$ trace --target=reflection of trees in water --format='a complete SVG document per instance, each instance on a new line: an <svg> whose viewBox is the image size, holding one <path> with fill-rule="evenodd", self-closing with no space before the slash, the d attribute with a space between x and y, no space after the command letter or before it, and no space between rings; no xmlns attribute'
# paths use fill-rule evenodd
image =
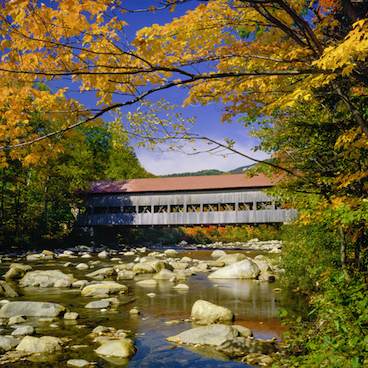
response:
<svg viewBox="0 0 368 368"><path fill-rule="evenodd" d="M281 304L280 308L288 311L288 315L292 317L295 316L295 317L302 316L304 321L309 319L314 317L313 316L309 316L309 312L312 310L307 300L307 297L296 293L290 290L285 289L283 292Z"/></svg>
<svg viewBox="0 0 368 368"><path fill-rule="evenodd" d="M202 299L228 308L241 318L273 318L278 316L278 309L284 304L288 304L282 301L283 294L272 292L276 284L262 283L256 282L252 280L221 280L207 279L208 273L193 275L184 282L191 288L187 291L176 291L172 289L173 283L166 281L160 281L156 289L135 287L134 293L139 294L142 299L146 298L146 294L153 291L158 295L156 297L146 300L147 306L161 314L167 313L172 314L179 313L182 315L190 315L192 306L196 300Z"/></svg>

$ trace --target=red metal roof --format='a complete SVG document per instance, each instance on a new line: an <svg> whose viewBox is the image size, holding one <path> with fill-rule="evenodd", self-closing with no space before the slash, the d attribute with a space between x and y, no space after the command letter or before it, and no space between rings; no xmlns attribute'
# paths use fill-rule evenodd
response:
<svg viewBox="0 0 368 368"><path fill-rule="evenodd" d="M244 174L234 174L232 175L202 176L179 177L157 178L132 179L128 180L112 181L99 181L91 183L91 187L88 193L94 193L98 194L107 193L129 193L152 192L163 192L182 191L227 189L244 188L256 188L272 186L281 179L277 178L272 181L263 174L250 178L246 178Z"/></svg>

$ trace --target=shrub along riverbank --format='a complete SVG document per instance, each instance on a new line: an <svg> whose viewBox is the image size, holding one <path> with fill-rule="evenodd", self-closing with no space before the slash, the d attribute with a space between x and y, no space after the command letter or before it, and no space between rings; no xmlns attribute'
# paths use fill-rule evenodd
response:
<svg viewBox="0 0 368 368"><path fill-rule="evenodd" d="M367 274L364 267L349 268L350 279L346 280L341 269L339 249L339 235L323 226L292 226L283 226L283 266L286 271L282 281L285 286L309 295L312 309L308 321L304 320L297 316L289 316L282 314L284 321L289 327L289 331L285 337L285 348L282 354L278 356L274 367L350 367L355 368L368 366L368 292ZM348 257L352 265L355 255L354 242L347 239L346 245ZM366 262L364 258L359 264Z"/></svg>

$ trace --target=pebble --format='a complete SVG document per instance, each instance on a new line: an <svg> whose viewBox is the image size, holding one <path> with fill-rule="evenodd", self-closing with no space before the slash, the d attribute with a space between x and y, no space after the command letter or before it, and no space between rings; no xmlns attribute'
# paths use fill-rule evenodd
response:
<svg viewBox="0 0 368 368"><path fill-rule="evenodd" d="M67 365L74 367L78 367L81 368L86 367L90 365L90 362L86 360L82 359L71 359L67 361Z"/></svg>
<svg viewBox="0 0 368 368"><path fill-rule="evenodd" d="M69 347L71 348L69 349L75 350L87 348L90 346L88 345L73 345Z"/></svg>
<svg viewBox="0 0 368 368"><path fill-rule="evenodd" d="M179 324L182 322L178 320L172 320L170 321L163 322L167 325L172 325Z"/></svg>
<svg viewBox="0 0 368 368"><path fill-rule="evenodd" d="M33 327L28 325L25 325L21 326L17 326L17 328L10 334L13 336L31 335L34 334L35 331Z"/></svg>
<svg viewBox="0 0 368 368"><path fill-rule="evenodd" d="M189 286L185 284L179 284L175 286L174 285L173 289L180 290L189 290Z"/></svg>
<svg viewBox="0 0 368 368"><path fill-rule="evenodd" d="M64 314L64 319L69 320L74 320L78 319L79 316L78 313L74 312L68 312Z"/></svg>
<svg viewBox="0 0 368 368"><path fill-rule="evenodd" d="M55 318L54 318L48 317L50 318L41 318L37 321L40 323L51 323L55 321Z"/></svg>

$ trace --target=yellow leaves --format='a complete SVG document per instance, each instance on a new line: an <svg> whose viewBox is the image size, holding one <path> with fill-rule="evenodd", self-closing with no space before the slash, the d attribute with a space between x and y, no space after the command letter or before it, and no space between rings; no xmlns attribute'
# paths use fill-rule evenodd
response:
<svg viewBox="0 0 368 368"><path fill-rule="evenodd" d="M339 189L345 188L355 183L359 183L364 179L368 177L368 172L364 171L357 171L355 172L350 172L346 174L342 174L335 178L334 183L337 187Z"/></svg>
<svg viewBox="0 0 368 368"><path fill-rule="evenodd" d="M345 132L339 136L336 142L335 147L336 149L340 149L344 151L350 155L352 151L358 151L364 149L368 149L368 142L366 137L362 133L361 128L357 128L355 127Z"/></svg>
<svg viewBox="0 0 368 368"><path fill-rule="evenodd" d="M359 162L365 155L368 150L368 142L366 136L362 134L361 128L352 128L339 136L335 144L335 149L338 150L342 161L347 160L352 163L353 161ZM338 189L342 189L354 184L358 184L368 177L368 172L359 165L354 169L352 164L350 164L350 169L346 172L340 172L334 180L334 185L336 185Z"/></svg>
<svg viewBox="0 0 368 368"><path fill-rule="evenodd" d="M5 168L9 166L9 163L8 165L7 160L4 152L0 151L0 168Z"/></svg>
<svg viewBox="0 0 368 368"><path fill-rule="evenodd" d="M65 76L77 84L80 91L95 91L100 107L135 98L140 92L162 87L166 83L180 84L191 77L174 71L181 68L194 73L203 72L201 80L188 83L190 94L184 104L195 103L204 105L213 102L221 102L227 105L225 118L230 119L238 114L263 106L262 113L271 113L275 109L292 107L296 101L311 100L314 89L330 83L338 73L348 77L357 63L365 61L368 50L367 26L365 21L358 22L345 40L337 45L331 43L321 58L311 66L315 54L302 35L299 43L265 20L259 12L243 1L218 0L202 2L193 10L163 26L155 25L141 29L131 45L123 43L121 28L127 24L118 18L116 8L107 0L56 0L52 6L35 4L26 11L27 1L14 0L7 3L8 15L12 22L9 33L5 32L0 46L3 51L1 69L17 71L12 74L6 74L5 78L10 84L29 85L40 80L54 80ZM75 106L66 99L63 90L54 95L28 90L6 92L0 89L0 106L9 108L3 113L7 126L27 125L24 110L31 114L39 110L52 114L58 105L57 97L61 99L64 108L59 116L66 126L74 117L69 116L67 109L76 110ZM266 4L266 8L282 23L294 27L287 12L277 7L272 8ZM332 28L337 21L326 15L315 29L316 38L324 42L327 36L321 28L327 23ZM297 13L301 11L306 2L297 0L287 3ZM237 34L245 29L252 36L246 41ZM177 0L166 0L165 4L173 11ZM12 127L8 133L15 139L21 132ZM299 70L307 70L304 75L291 75ZM336 74L323 73L323 69L336 70ZM213 78L211 73L221 74L220 78Z"/></svg>
<svg viewBox="0 0 368 368"><path fill-rule="evenodd" d="M321 58L313 63L320 68L334 71L339 68L342 68L342 75L347 76L351 74L356 65L356 61L365 61L368 55L368 26L367 19L362 19L354 24L352 29L342 42L341 42L336 46L331 46L326 48Z"/></svg>
<svg viewBox="0 0 368 368"><path fill-rule="evenodd" d="M170 12L174 12L175 10L177 0L167 0L167 3L171 4L170 5L169 10Z"/></svg>
<svg viewBox="0 0 368 368"><path fill-rule="evenodd" d="M16 24L20 24L26 16L26 13L24 9L21 9L15 17L14 19L14 23Z"/></svg>
<svg viewBox="0 0 368 368"><path fill-rule="evenodd" d="M38 156L34 154L28 154L23 160L23 165L26 166L32 165L37 163L39 160L39 156Z"/></svg>
<svg viewBox="0 0 368 368"><path fill-rule="evenodd" d="M341 73L342 76L348 76L353 70L356 65L356 63L351 63L353 64L350 64L344 67Z"/></svg>
<svg viewBox="0 0 368 368"><path fill-rule="evenodd" d="M353 24L353 29L355 30L362 29L364 25L365 25L367 20L366 19L362 19Z"/></svg>

